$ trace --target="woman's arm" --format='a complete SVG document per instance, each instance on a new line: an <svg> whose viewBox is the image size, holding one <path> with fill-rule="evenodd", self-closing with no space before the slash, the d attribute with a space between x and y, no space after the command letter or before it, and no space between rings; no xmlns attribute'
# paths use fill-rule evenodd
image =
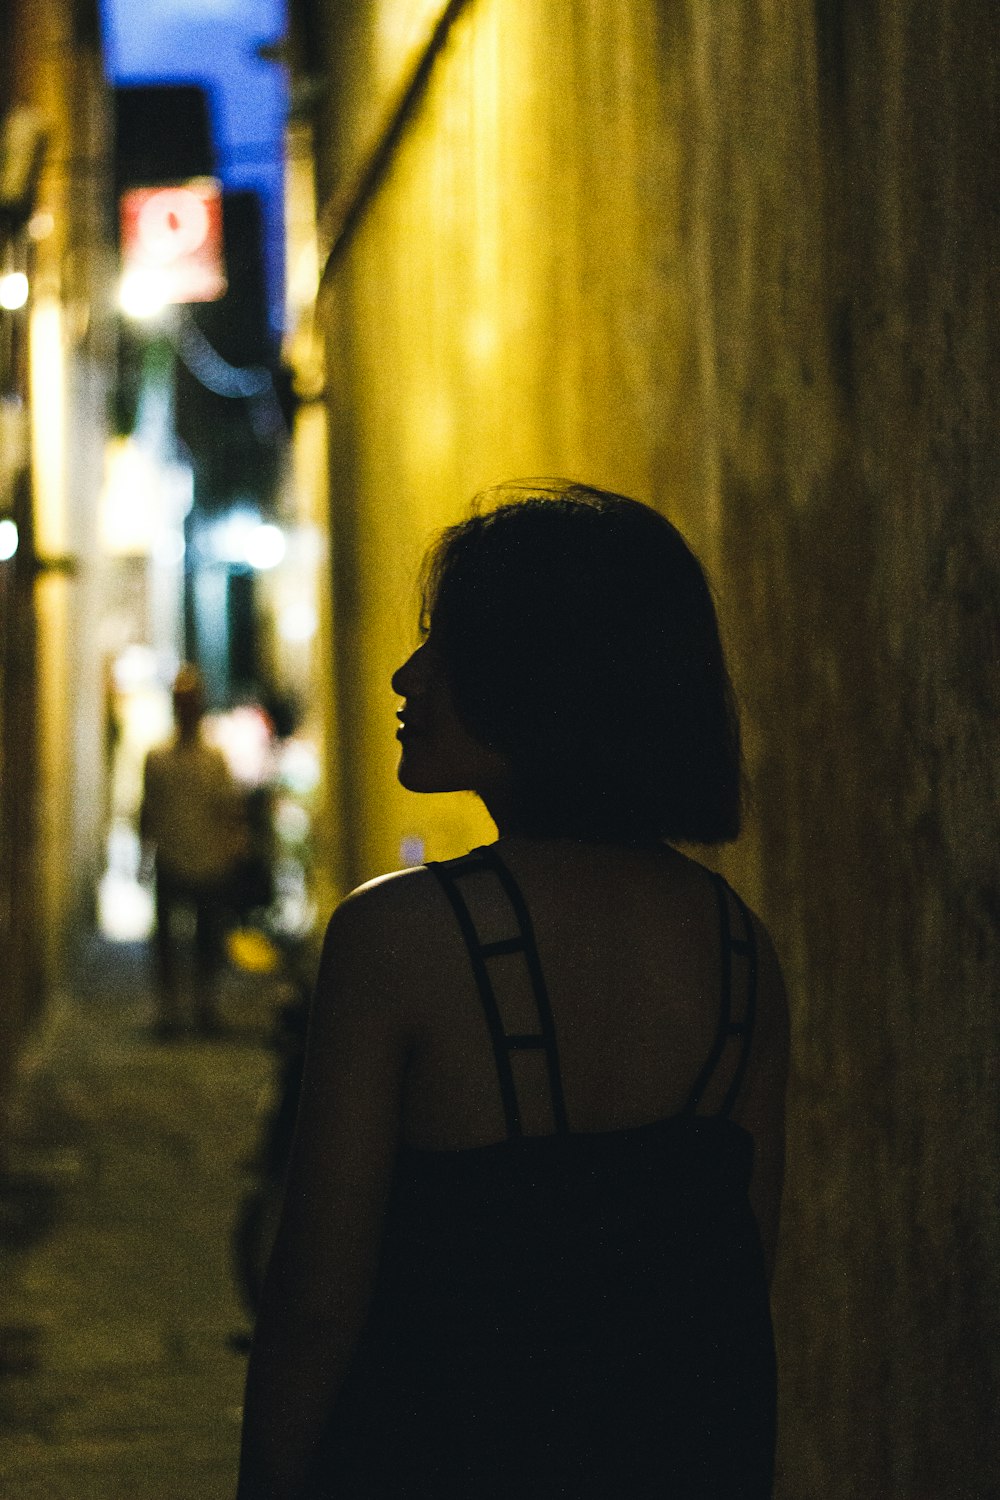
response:
<svg viewBox="0 0 1000 1500"><path fill-rule="evenodd" d="M310 1024L297 1128L277 1235L264 1286L247 1379L238 1500L290 1500L297 1492L342 1383L365 1320L373 1285L397 1143L407 1045L403 1020L402 981L383 887L367 887L350 898L335 912L327 931Z"/></svg>

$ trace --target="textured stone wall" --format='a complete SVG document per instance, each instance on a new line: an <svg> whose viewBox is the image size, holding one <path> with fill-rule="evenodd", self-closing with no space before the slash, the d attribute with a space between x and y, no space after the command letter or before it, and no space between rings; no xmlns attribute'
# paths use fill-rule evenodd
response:
<svg viewBox="0 0 1000 1500"><path fill-rule="evenodd" d="M432 855L484 836L489 827L459 799L413 799L394 787L390 672L413 633L413 578L425 539L481 485L518 474L566 473L623 489L662 506L690 537L712 573L744 711L754 800L748 831L725 863L771 924L788 973L794 1019L789 1188L776 1302L782 1355L782 1497L968 1500L996 1493L1000 1298L998 1202L997 833L998 510L996 506L998 23L995 0L813 0L606 0L469 0L383 181L328 279L324 304L331 388L333 509L345 858L356 879L398 862L400 839L419 835ZM389 80L435 7L372 2L330 8L330 43L341 113L330 121L323 176L342 181L393 89Z"/></svg>

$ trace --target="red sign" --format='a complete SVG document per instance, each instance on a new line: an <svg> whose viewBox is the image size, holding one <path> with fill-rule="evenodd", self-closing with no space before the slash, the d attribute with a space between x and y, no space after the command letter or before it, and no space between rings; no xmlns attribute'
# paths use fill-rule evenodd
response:
<svg viewBox="0 0 1000 1500"><path fill-rule="evenodd" d="M222 197L219 183L210 178L197 178L178 185L132 189L123 194L120 203L121 239L124 276L154 283L161 303L215 301L227 291L222 252Z"/></svg>

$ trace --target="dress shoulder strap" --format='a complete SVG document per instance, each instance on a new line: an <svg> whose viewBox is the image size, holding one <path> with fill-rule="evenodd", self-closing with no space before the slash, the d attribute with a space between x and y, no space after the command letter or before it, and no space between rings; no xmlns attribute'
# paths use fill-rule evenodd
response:
<svg viewBox="0 0 1000 1500"><path fill-rule="evenodd" d="M711 873L719 910L721 962L721 986L719 1022L712 1048L682 1111L685 1116L695 1114L727 1050L735 1045L738 1050L729 1086L721 1105L715 1113L719 1117L728 1117L738 1097L749 1061L756 1008L757 968L757 946L752 919L748 909L737 894L719 874ZM745 981L741 986L744 996L741 1019L733 1019L735 980L734 970L738 967L745 970ZM738 917L741 933L734 933L733 914Z"/></svg>
<svg viewBox="0 0 1000 1500"><path fill-rule="evenodd" d="M522 1050L542 1050L545 1054L553 1119L558 1135L569 1132L559 1061L556 1035L548 993L538 955L531 918L525 900L510 871L493 849L484 847L457 861L427 863L448 898L465 942L492 1043L508 1138L518 1138L524 1134L511 1061L512 1053ZM490 961L508 954L523 955L538 1018L538 1032L512 1033L505 1032ZM494 877L502 891L517 931L510 936L483 942L461 887L462 879L486 873Z"/></svg>

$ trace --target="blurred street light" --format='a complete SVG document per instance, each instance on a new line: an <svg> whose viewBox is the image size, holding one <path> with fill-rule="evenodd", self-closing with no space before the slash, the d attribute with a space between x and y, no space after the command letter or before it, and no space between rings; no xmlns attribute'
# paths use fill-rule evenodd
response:
<svg viewBox="0 0 1000 1500"><path fill-rule="evenodd" d="M255 571L266 571L278 566L285 557L287 545L285 534L278 525L261 521L258 513L250 507L234 507L227 515L206 527L203 547L206 560L238 567L249 567Z"/></svg>
<svg viewBox="0 0 1000 1500"><path fill-rule="evenodd" d="M33 241L39 242L51 236L55 228L55 220L53 214L46 210L38 210L32 216L27 225L27 233Z"/></svg>
<svg viewBox="0 0 1000 1500"><path fill-rule="evenodd" d="M126 273L121 279L119 286L119 305L126 315L138 321L150 321L163 313L170 301L167 279L162 273L154 270L134 270Z"/></svg>
<svg viewBox="0 0 1000 1500"><path fill-rule="evenodd" d="M27 275L20 271L12 271L0 276L0 307L9 311L18 310L26 305L29 293L29 283Z"/></svg>
<svg viewBox="0 0 1000 1500"><path fill-rule="evenodd" d="M18 528L13 519L5 518L0 521L0 562L6 561L12 558L17 551L19 539Z"/></svg>
<svg viewBox="0 0 1000 1500"><path fill-rule="evenodd" d="M252 568L259 571L275 568L283 559L286 551L286 543L284 535L280 528L272 524L264 523L253 529L246 538L246 559Z"/></svg>

